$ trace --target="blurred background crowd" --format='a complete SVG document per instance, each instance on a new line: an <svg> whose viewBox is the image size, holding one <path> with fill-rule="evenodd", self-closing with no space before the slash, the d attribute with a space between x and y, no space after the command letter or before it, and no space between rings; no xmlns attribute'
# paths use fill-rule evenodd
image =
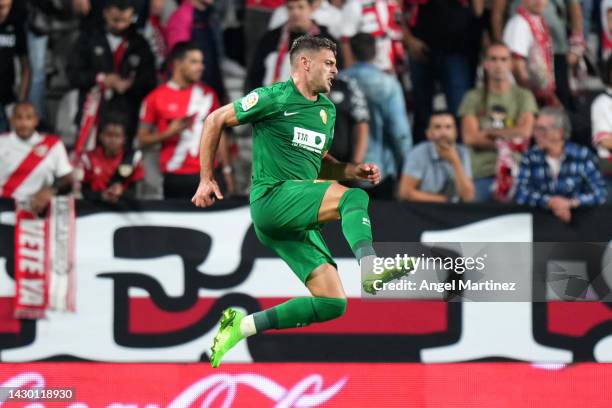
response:
<svg viewBox="0 0 612 408"><path fill-rule="evenodd" d="M563 221L570 221L573 208L604 204L612 195L612 0L105 0L0 0L0 133L0 163L0 183L3 197L30 198L41 209L50 195L69 189L85 198L110 202L126 199L191 199L199 179L198 148L203 121L211 111L257 88L290 78L288 51L294 39L305 33L327 37L337 42L339 74L328 96L338 108L332 155L345 162L374 162L381 168L383 180L377 187L362 185L374 199L444 202L514 202L548 209ZM217 162L217 178L228 196L248 195L251 166L251 130L244 125L223 136ZM42 148L47 134L58 135L66 150L49 143L48 176L28 187L9 186L28 151Z"/></svg>

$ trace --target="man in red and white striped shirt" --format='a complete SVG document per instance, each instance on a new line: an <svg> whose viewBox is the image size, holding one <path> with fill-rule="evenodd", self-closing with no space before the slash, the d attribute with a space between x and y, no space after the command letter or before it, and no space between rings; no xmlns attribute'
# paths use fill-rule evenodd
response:
<svg viewBox="0 0 612 408"><path fill-rule="evenodd" d="M32 103L18 103L15 107L11 122L13 131L0 135L0 196L6 198L12 198L19 202L29 202L30 209L37 214L45 210L51 199L58 191L69 191L72 186L72 167L68 159L65 147L59 137L38 133L36 129L39 119Z"/></svg>
<svg viewBox="0 0 612 408"><path fill-rule="evenodd" d="M208 86L198 82L204 69L203 54L195 43L182 42L175 45L170 58L173 69L171 81L159 86L145 98L141 110L138 138L141 146L158 143L162 144L160 156L160 167L164 177L164 198L192 198L193 190L199 183L199 143L205 117L220 106L216 93ZM220 157L223 167L223 172L228 191L233 189L232 169L229 165L229 154L225 138L221 138Z"/></svg>

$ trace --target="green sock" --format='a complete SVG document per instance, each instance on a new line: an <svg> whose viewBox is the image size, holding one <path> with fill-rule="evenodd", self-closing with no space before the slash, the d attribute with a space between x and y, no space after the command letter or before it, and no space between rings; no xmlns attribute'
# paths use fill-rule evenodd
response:
<svg viewBox="0 0 612 408"><path fill-rule="evenodd" d="M345 313L347 303L346 299L342 298L304 297L300 297L291 299L274 307L254 314L253 316L257 332L273 329L281 329L303 327L308 325L313 322L322 322L340 317Z"/></svg>
<svg viewBox="0 0 612 408"><path fill-rule="evenodd" d="M345 237L356 257L360 261L363 257L376 255L372 244L373 240L368 209L369 198L367 194L364 190L356 188L349 188L343 195L340 200L338 207L341 219L342 230Z"/></svg>

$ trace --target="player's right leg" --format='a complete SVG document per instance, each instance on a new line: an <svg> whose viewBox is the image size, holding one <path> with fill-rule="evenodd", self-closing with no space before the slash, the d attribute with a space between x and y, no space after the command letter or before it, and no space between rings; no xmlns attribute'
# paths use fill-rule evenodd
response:
<svg viewBox="0 0 612 408"><path fill-rule="evenodd" d="M319 223L340 219L343 233L356 258L365 274L361 284L365 292L376 295L375 282L385 283L402 277L408 274L413 268L411 259L405 264L386 268L380 273L373 272L376 255L373 245L372 230L368 212L369 198L364 190L357 188L350 188L337 184L331 184L326 192L319 210Z"/></svg>

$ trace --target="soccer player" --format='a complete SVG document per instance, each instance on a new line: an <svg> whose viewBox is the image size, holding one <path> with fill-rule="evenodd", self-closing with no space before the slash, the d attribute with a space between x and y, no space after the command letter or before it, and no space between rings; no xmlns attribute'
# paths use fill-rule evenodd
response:
<svg viewBox="0 0 612 408"><path fill-rule="evenodd" d="M169 58L172 68L172 76L169 81L159 86L146 97L141 107L141 118L138 139L141 147L161 142L160 169L164 176L163 187L165 198L191 198L194 186L199 182L199 139L202 132L204 118L220 106L217 95L212 88L199 82L205 67L203 54L195 42L179 42L174 47ZM223 179L229 190L233 190L232 168L229 164L229 152L223 136L220 158L223 163Z"/></svg>
<svg viewBox="0 0 612 408"><path fill-rule="evenodd" d="M192 202L199 207L207 207L223 197L213 176L213 161L223 128L246 123L253 124L253 183L250 195L251 212L256 234L260 241L272 249L284 260L310 291L312 297L295 298L269 309L247 316L231 307L223 312L211 355L211 366L218 367L225 353L242 339L265 330L301 327L337 318L344 314L348 302L331 254L321 236L320 224L341 219L343 233L356 257L366 271L371 271L375 257L368 208L368 196L362 189L345 187L335 182L322 180L367 180L374 184L380 182L380 171L375 164L351 164L339 162L327 154L332 141L335 118L335 106L326 96L337 73L335 44L327 39L306 35L296 39L290 50L292 74L288 81L257 89L242 98L211 113L205 121L201 142L201 180ZM374 281L387 282L405 275L411 270L407 264L400 268L387 269L380 274L369 274L363 282L364 290L375 294Z"/></svg>

